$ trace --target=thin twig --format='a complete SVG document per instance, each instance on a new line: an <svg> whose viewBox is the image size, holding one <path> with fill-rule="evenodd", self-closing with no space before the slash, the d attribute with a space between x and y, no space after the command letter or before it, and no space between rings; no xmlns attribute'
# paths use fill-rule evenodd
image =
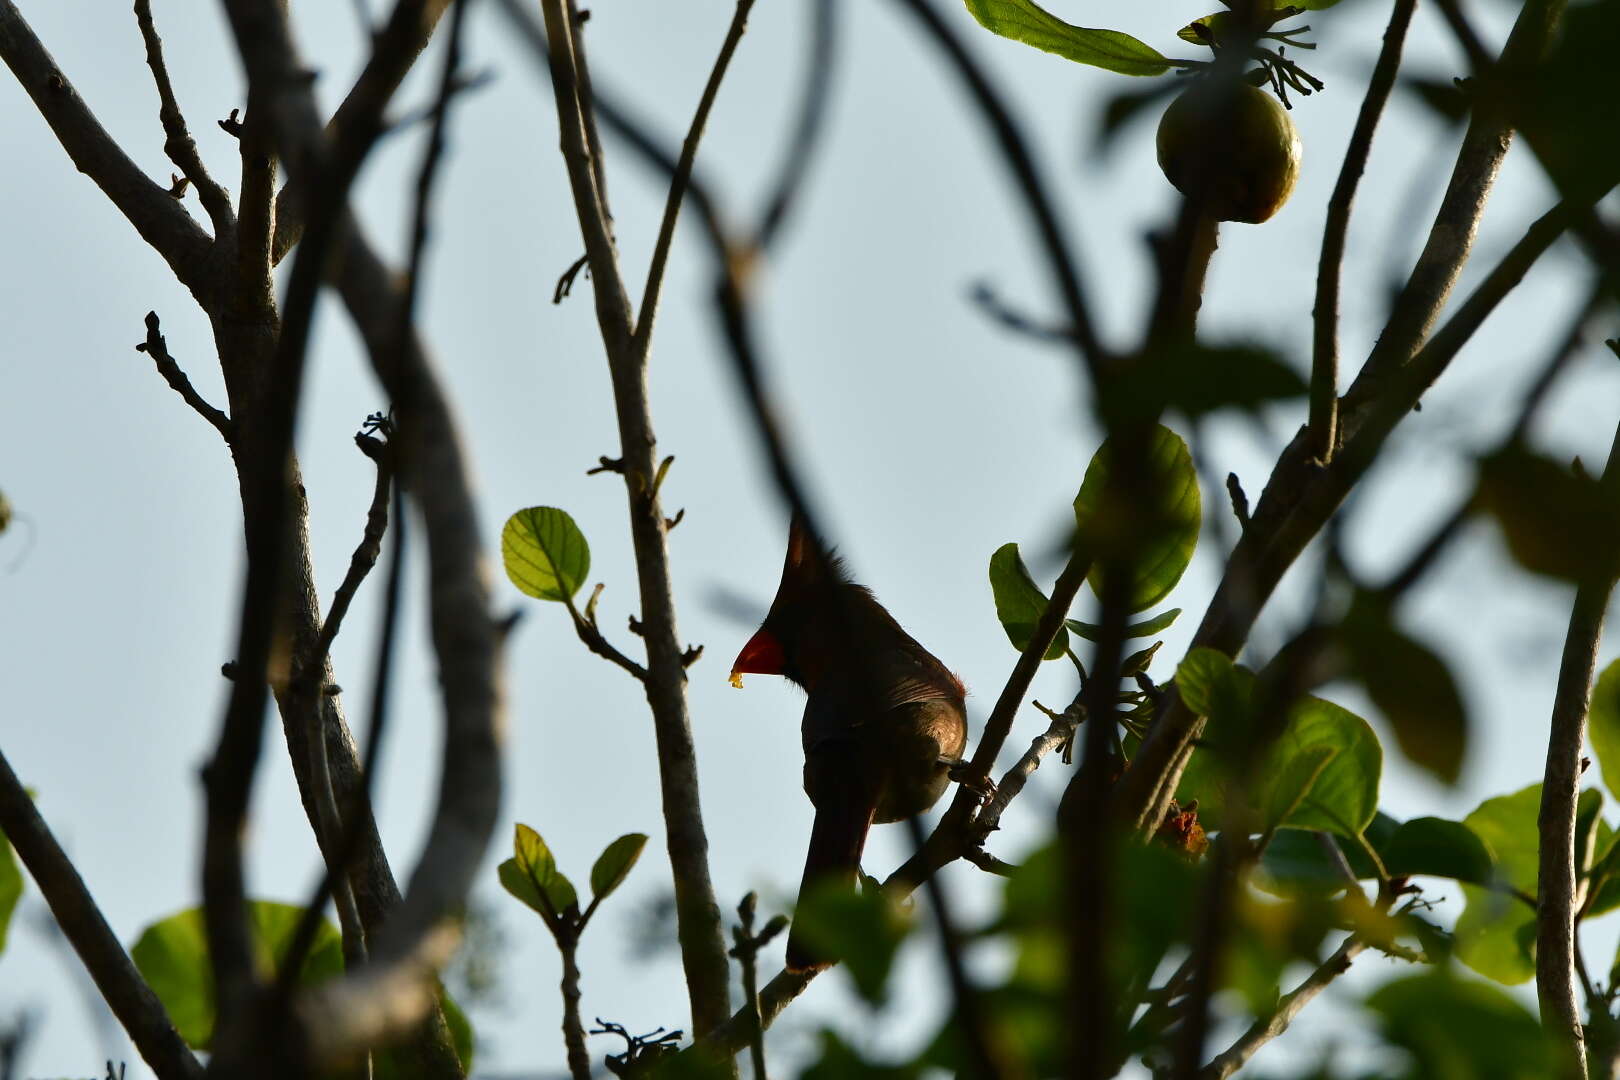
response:
<svg viewBox="0 0 1620 1080"><path fill-rule="evenodd" d="M317 706L307 709L311 729L308 735L314 763L316 807L328 857L325 874L307 906L282 962L283 994L289 994L308 949L312 946L329 891L339 910L346 955L364 956L365 937L347 875L365 831L363 822L370 813L369 796L341 812L333 789L322 709ZM312 655L303 659L294 692L310 698L322 692L319 681L326 668L331 648L356 593L380 556L382 540L387 528L393 473L390 451L384 443L373 455L377 473L365 528L344 579L336 591ZM373 757L369 753L362 769L361 791L368 796ZM389 582L391 604L398 574L391 572Z"/></svg>
<svg viewBox="0 0 1620 1080"><path fill-rule="evenodd" d="M203 1068L178 1034L163 1005L143 979L95 903L71 861L62 850L4 755L0 752L0 832L8 839L49 905L54 918L80 958L106 1002L159 1080L201 1080Z"/></svg>
<svg viewBox="0 0 1620 1080"><path fill-rule="evenodd" d="M1568 332L1555 348L1531 385L1523 394L1516 418L1499 445L1504 448L1513 446L1526 436L1557 378L1567 367L1579 350L1588 323L1608 296L1600 280L1572 321ZM1403 594L1432 566L1445 546L1457 535L1476 509L1476 500L1470 495L1461 500L1450 516L1432 533L1430 539L1377 591L1382 599L1391 601Z"/></svg>
<svg viewBox="0 0 1620 1080"><path fill-rule="evenodd" d="M563 960L563 971L560 988L563 1004L562 1027L569 1071L573 1080L591 1080L592 1072L590 1059L585 1046L585 1032L580 1016L579 1004L581 999L580 974L577 961L578 934L570 927L564 934L558 936L557 944Z"/></svg>
<svg viewBox="0 0 1620 1080"><path fill-rule="evenodd" d="M213 426L230 445L234 435L233 423L227 415L209 403L196 391L183 370L167 351L165 339L160 330L160 321L155 311L146 313L145 322L147 332L145 341L135 346L136 350L147 354L154 362L158 372L194 411Z"/></svg>
<svg viewBox="0 0 1620 1080"><path fill-rule="evenodd" d="M456 93L461 58L464 17L470 0L452 0L453 5L449 31L439 88L431 114L432 118L428 142L418 172L412 218L411 241L403 286L404 296L399 315L401 337L406 336L413 321L429 227L429 213L432 191L443 159L450 105Z"/></svg>
<svg viewBox="0 0 1620 1080"><path fill-rule="evenodd" d="M1095 386L1103 386L1111 362L1096 333L1077 264L1066 240L1070 231L1060 226L1053 206L1031 156L1026 136L982 67L972 58L958 33L939 14L930 0L898 0L918 21L941 52L947 57L995 136L1030 216L1034 219L1048 267L1064 305L1075 340Z"/></svg>
<svg viewBox="0 0 1620 1080"><path fill-rule="evenodd" d="M1352 935L1346 941L1291 992L1281 998L1270 1016L1256 1021L1226 1050L1213 1059L1199 1074L1199 1080L1225 1080L1245 1064L1263 1046L1286 1031L1302 1009L1338 977L1348 970L1354 958L1368 946L1360 939Z"/></svg>
<svg viewBox="0 0 1620 1080"><path fill-rule="evenodd" d="M1330 460L1337 442L1338 318L1340 282L1348 225L1356 189L1366 166L1375 130L1396 78L1404 41L1417 0L1396 0L1389 23L1328 207L1320 256L1314 312L1313 360L1310 387L1309 422L1318 459L1325 463Z"/></svg>
<svg viewBox="0 0 1620 1080"><path fill-rule="evenodd" d="M0 0L0 59L10 69L77 168L88 176L196 297L213 297L213 238L167 190L147 177L105 130L33 32L11 0Z"/></svg>
<svg viewBox="0 0 1620 1080"><path fill-rule="evenodd" d="M752 243L760 251L768 250L790 211L806 177L827 116L833 75L837 65L838 25L838 0L814 0L809 15L812 22L806 61L805 82L795 125L782 166L766 200L760 223Z"/></svg>
<svg viewBox="0 0 1620 1080"><path fill-rule="evenodd" d="M161 42L151 12L151 0L134 0L134 11L145 46L147 62L152 72L160 100L160 118L165 134L164 150L188 181L196 186L199 198L214 227L216 237L229 237L235 229L235 216L228 193L211 177L201 159L175 95L163 55Z"/></svg>
<svg viewBox="0 0 1620 1080"><path fill-rule="evenodd" d="M743 35L754 0L737 0L731 23L705 86L681 149L681 154L672 177L650 264L639 312L639 319L632 334L634 351L645 363L665 271L681 206L690 183L697 152L709 115L730 62Z"/></svg>
<svg viewBox="0 0 1620 1080"><path fill-rule="evenodd" d="M966 1042L968 1074L984 1080L991 1080L1007 1074L1020 1072L1008 1062L1010 1049L1005 1040L996 1038L985 1017L981 995L967 973L962 954L962 945L944 888L938 874L930 874L924 884L934 916L940 947L953 997L956 1033ZM923 827L919 819L914 816L905 820L914 849L920 849L924 843Z"/></svg>
<svg viewBox="0 0 1620 1080"><path fill-rule="evenodd" d="M1022 791L1028 780L1039 767L1045 756L1073 739L1080 721L1081 711L1076 705L1060 713L1053 714L1049 728L1033 739L1029 748L999 781L994 794L975 818L971 826L970 836L980 843L993 831L999 828L999 822L1008 805Z"/></svg>
<svg viewBox="0 0 1620 1080"><path fill-rule="evenodd" d="M1579 884L1575 848L1576 820L1585 727L1603 622L1620 567L1612 567L1603 574L1580 583L1575 593L1552 710L1538 822L1539 854L1536 954L1537 988L1543 1019L1556 1043L1566 1052L1565 1073L1575 1080L1585 1076L1586 1047L1575 992L1575 921ZM1612 505L1620 498L1620 431L1618 427L1601 483L1604 501Z"/></svg>
<svg viewBox="0 0 1620 1080"><path fill-rule="evenodd" d="M733 927L734 946L728 954L739 961L744 992L743 1013L749 1018L750 1026L748 1041L754 1080L768 1080L764 1051L763 1026L760 1020L757 980L757 957L760 950L787 926L787 918L779 914L770 920L759 934L754 933L753 924L757 901L756 893L747 893L737 907L741 924Z"/></svg>
<svg viewBox="0 0 1620 1080"><path fill-rule="evenodd" d="M427 44L451 0L412 0L395 4L387 23L371 35L372 51L355 83L323 129L331 146L340 147L354 138L370 138L366 131L375 123ZM308 210L305 184L296 174L289 177L275 199L275 236L270 255L277 265L302 236Z"/></svg>

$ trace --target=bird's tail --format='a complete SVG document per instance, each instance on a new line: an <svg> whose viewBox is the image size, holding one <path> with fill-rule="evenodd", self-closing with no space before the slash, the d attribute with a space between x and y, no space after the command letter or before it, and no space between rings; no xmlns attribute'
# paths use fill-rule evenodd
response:
<svg viewBox="0 0 1620 1080"><path fill-rule="evenodd" d="M867 836L875 815L875 804L869 799L846 797L822 800L825 804L817 807L793 924L786 944L786 968L792 972L815 971L829 966L835 961L808 943L799 928L805 898L825 883L833 883L850 890L854 889Z"/></svg>

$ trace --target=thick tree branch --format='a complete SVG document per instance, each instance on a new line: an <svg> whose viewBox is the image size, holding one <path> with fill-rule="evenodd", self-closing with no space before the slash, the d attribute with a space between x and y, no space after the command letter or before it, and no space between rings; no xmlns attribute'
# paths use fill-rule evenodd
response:
<svg viewBox="0 0 1620 1080"><path fill-rule="evenodd" d="M4 755L0 753L0 829L9 840L45 898L56 921L79 956L104 999L159 1080L200 1080L204 1071L180 1037L160 1001L141 976L102 915L70 860L61 849Z"/></svg>
<svg viewBox="0 0 1620 1080"><path fill-rule="evenodd" d="M152 72L160 100L160 120L165 133L165 153L197 189L199 198L213 225L216 237L231 236L235 227L235 217L228 193L211 177L202 161L174 92L151 11L151 0L134 0L134 11L145 46L147 62Z"/></svg>
<svg viewBox="0 0 1620 1080"><path fill-rule="evenodd" d="M89 176L144 239L164 259L176 276L206 307L214 289L207 272L213 240L170 193L139 170L96 119L23 18L12 0L0 0L0 57L15 76L79 171Z"/></svg>
<svg viewBox="0 0 1620 1080"><path fill-rule="evenodd" d="M1241 648L1259 612L1283 574L1324 525L1376 457L1386 438L1533 264L1567 228L1578 209L1560 204L1533 224L1441 329L1404 368L1384 379L1365 371L1346 397L1341 421L1347 440L1329 467L1318 466L1304 436L1297 437L1281 458L1245 532L1233 550L1225 572L1191 646L1208 647L1233 655ZM1114 812L1125 825L1144 833L1155 828L1177 784L1202 720L1187 709L1172 686L1165 707L1114 793Z"/></svg>
<svg viewBox="0 0 1620 1080"><path fill-rule="evenodd" d="M1418 349L1441 312L1470 255L1477 228L1513 134L1507 101L1477 97L1446 192L1432 224L1426 245L1396 301L1382 335L1367 362L1363 374L1380 375L1406 362ZM1566 0L1528 0L1520 13L1495 69L1505 73L1524 73L1545 55Z"/></svg>
<svg viewBox="0 0 1620 1080"><path fill-rule="evenodd" d="M328 1060L418 1021L434 1000L432 971L446 956L455 936L445 919L466 897L498 813L499 632L491 616L482 545L460 445L446 402L416 337L400 333L403 298L397 283L346 214L335 222L339 287L400 417L396 446L401 477L420 507L428 539L433 640L440 664L447 728L439 801L426 846L401 905L373 944L371 965L309 993L299 1009L316 1060ZM294 176L318 189L330 161L308 81L302 80L283 12L274 0L232 0L228 7L251 84L264 88L279 146Z"/></svg>
<svg viewBox="0 0 1620 1080"><path fill-rule="evenodd" d="M1599 576L1581 583L1576 591L1563 652L1551 718L1538 823L1539 855L1536 951L1537 989L1543 1022L1566 1055L1565 1074L1576 1080L1586 1076L1586 1045L1576 997L1575 925L1579 886L1575 849L1576 815L1587 714L1604 619L1620 565ZM1620 504L1620 432L1618 428L1601 483L1604 500L1611 505Z"/></svg>
<svg viewBox="0 0 1620 1080"><path fill-rule="evenodd" d="M1309 423L1318 459L1326 464L1335 450L1337 438L1338 311L1341 272L1349 219L1357 186L1366 166L1375 130L1395 81L1416 0L1396 0L1377 60L1328 206L1319 263L1314 312L1313 360L1310 387Z"/></svg>

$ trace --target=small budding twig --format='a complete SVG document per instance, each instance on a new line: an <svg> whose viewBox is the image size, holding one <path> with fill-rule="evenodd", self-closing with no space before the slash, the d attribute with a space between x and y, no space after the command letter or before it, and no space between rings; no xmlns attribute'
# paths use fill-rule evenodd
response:
<svg viewBox="0 0 1620 1080"><path fill-rule="evenodd" d="M745 1000L743 1006L750 1025L749 1042L754 1080L767 1080L763 1046L763 1026L760 1016L756 961L758 952L789 924L786 916L779 914L771 919L757 935L752 932L758 894L751 891L744 896L737 909L741 923L732 928L734 947L727 954L737 960L741 969Z"/></svg>
<svg viewBox="0 0 1620 1080"><path fill-rule="evenodd" d="M227 415L207 402L194 388L185 373L167 350L166 341L160 329L160 321L155 311L149 311L145 317L146 339L135 346L136 351L145 353L152 358L159 373L190 407L212 425L229 444L233 436L233 423Z"/></svg>
<svg viewBox="0 0 1620 1080"><path fill-rule="evenodd" d="M1231 471L1227 476L1226 484L1234 514L1238 521L1241 529L1247 530L1250 520L1250 510L1247 496L1236 473Z"/></svg>

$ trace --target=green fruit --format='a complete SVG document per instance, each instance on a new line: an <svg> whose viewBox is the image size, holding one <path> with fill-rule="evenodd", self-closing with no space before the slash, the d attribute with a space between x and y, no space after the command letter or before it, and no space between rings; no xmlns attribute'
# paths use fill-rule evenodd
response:
<svg viewBox="0 0 1620 1080"><path fill-rule="evenodd" d="M1167 179L1188 198L1200 202L1206 212L1217 219L1260 224L1274 215L1286 202L1294 186L1301 161L1301 142L1289 114L1273 96L1247 83L1203 81L1182 92L1166 110L1158 128L1156 142L1159 165Z"/></svg>

